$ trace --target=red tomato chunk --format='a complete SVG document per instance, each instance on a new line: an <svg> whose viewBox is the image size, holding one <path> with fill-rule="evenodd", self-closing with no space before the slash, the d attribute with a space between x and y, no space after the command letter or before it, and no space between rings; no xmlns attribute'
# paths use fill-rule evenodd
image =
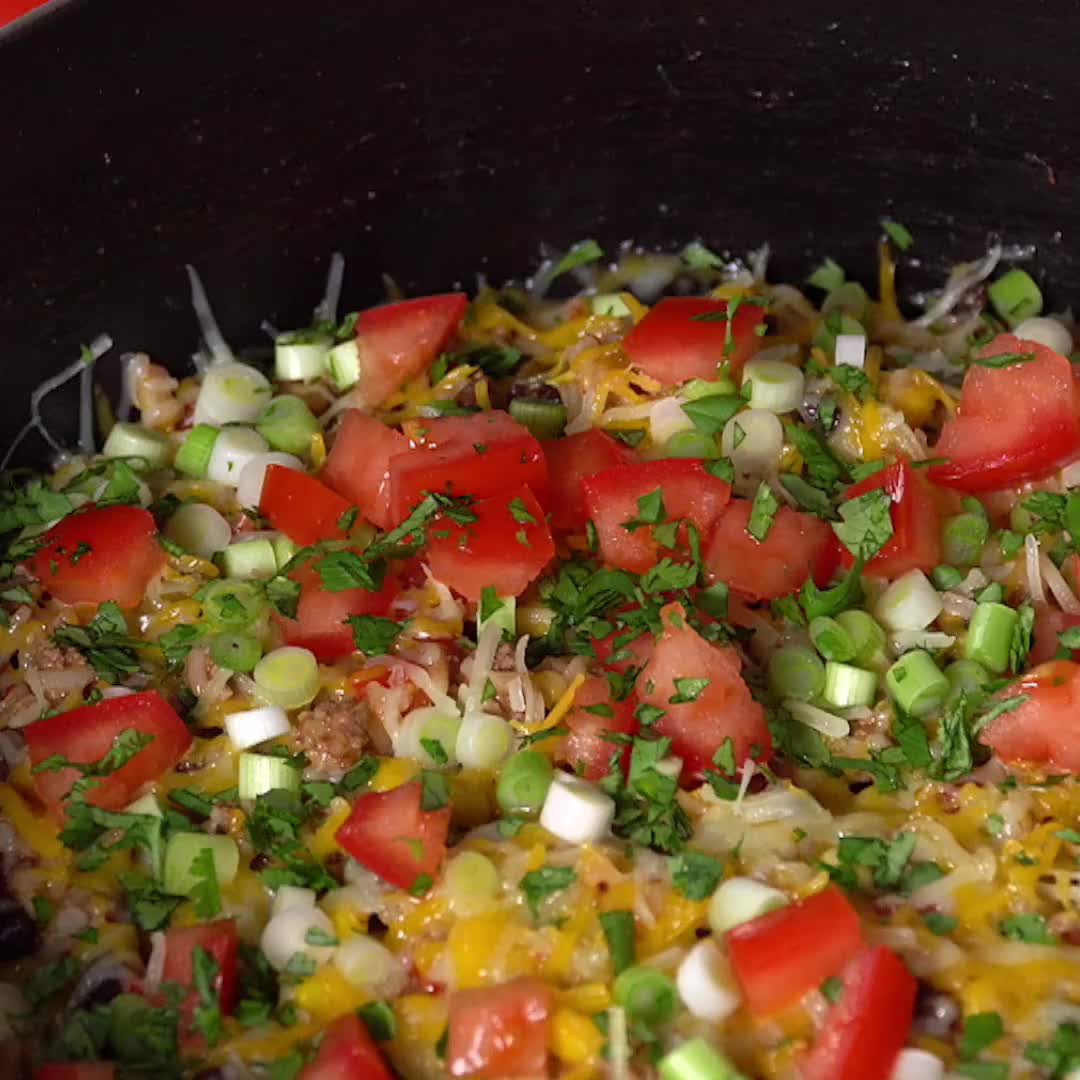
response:
<svg viewBox="0 0 1080 1080"><path fill-rule="evenodd" d="M551 512L550 521L554 530L576 530L584 528L588 516L582 484L583 480L615 466L632 464L637 458L631 449L600 429L593 428L586 431L545 442L543 446L551 479L551 492L548 502Z"/></svg>
<svg viewBox="0 0 1080 1080"><path fill-rule="evenodd" d="M236 921L232 919L224 919L204 924L167 930L165 934L165 955L162 982L173 982L193 990L186 1003L190 1009L198 999L194 987L194 953L196 948L202 948L211 956L218 968L213 984L223 1013L230 1014L235 1004L238 985L238 961L239 939Z"/></svg>
<svg viewBox="0 0 1080 1080"><path fill-rule="evenodd" d="M354 506L313 476L279 465L270 465L266 471L259 508L273 526L299 545L313 544L321 540L342 539L347 533L342 527Z"/></svg>
<svg viewBox="0 0 1080 1080"><path fill-rule="evenodd" d="M323 1035L316 1058L300 1072L298 1080L393 1080L393 1076L365 1025L357 1015L350 1013L340 1017L330 1024Z"/></svg>
<svg viewBox="0 0 1080 1080"><path fill-rule="evenodd" d="M605 737L606 733L636 734L639 725L633 713L638 700L634 696L621 701L613 701L607 678L595 676L587 679L576 693L573 707L564 720L570 733L562 740L556 756L579 774L590 780L598 780L607 774L612 757L618 754L625 767L629 759L630 748L621 746ZM589 712L590 707L601 712Z"/></svg>
<svg viewBox="0 0 1080 1080"><path fill-rule="evenodd" d="M408 451L410 447L408 439L399 431L370 416L355 410L350 410L345 413L320 476L323 482L359 509L361 514L380 528L387 529L395 523L390 501L390 460L394 455Z"/></svg>

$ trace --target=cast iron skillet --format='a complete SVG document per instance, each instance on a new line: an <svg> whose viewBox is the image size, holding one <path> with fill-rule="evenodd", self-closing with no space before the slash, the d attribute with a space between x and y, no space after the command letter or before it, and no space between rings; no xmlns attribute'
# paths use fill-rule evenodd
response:
<svg viewBox="0 0 1080 1080"><path fill-rule="evenodd" d="M1080 218L1080 147L1070 29L1077 22L1072 0L1036 3L845 2L736 4L594 0L472 0L466 3L261 0L55 0L45 11L0 36L0 342L5 380L0 446L24 419L31 386L76 355L78 344L107 329L122 350L143 347L181 367L197 341L182 264L198 264L227 337L239 345L257 340L261 318L286 326L304 322L319 295L328 253L339 248L349 257L344 302L351 308L380 298L379 273L389 271L410 291L441 289L483 270L496 280L529 268L541 240L564 246L583 236L669 245L697 236L736 253L770 240L777 274L801 274L825 252L869 278L878 219L887 212L913 229L922 266L905 271L909 286L929 281L951 259L981 254L989 232L1037 245L1036 268L1060 306L1080 295L1080 263L1072 248Z"/></svg>

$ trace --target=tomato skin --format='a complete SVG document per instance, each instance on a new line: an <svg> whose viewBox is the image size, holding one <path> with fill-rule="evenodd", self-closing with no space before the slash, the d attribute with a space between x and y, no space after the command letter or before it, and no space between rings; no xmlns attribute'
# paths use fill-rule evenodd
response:
<svg viewBox="0 0 1080 1080"><path fill-rule="evenodd" d="M1080 615L1071 615L1046 605L1036 607L1033 631L1033 644L1027 662L1033 667L1054 659L1060 645L1058 635L1064 631L1080 625ZM1080 659L1080 649L1073 649L1070 657L1075 660Z"/></svg>
<svg viewBox="0 0 1080 1080"><path fill-rule="evenodd" d="M995 369L973 364L965 374L957 416L946 421L932 455L949 459L928 469L931 481L968 492L990 491L1045 477L1080 453L1080 409L1069 360L1043 345L1002 333L980 351L982 359L1003 353L1035 353L1035 360Z"/></svg>
<svg viewBox="0 0 1080 1080"><path fill-rule="evenodd" d="M714 580L726 581L733 591L748 600L774 600L796 591L811 576L820 583L829 579L825 568L835 563L837 556L834 535L827 523L816 517L782 506L777 512L765 540L760 543L746 531L752 507L751 500L733 499L718 521L704 555L704 561Z"/></svg>
<svg viewBox="0 0 1080 1080"><path fill-rule="evenodd" d="M893 579L912 569L930 571L942 562L941 528L935 501L924 478L905 460L901 460L849 487L842 498L846 501L874 490L884 490L891 500L890 515L893 527L893 535L876 555L865 564L864 571L869 575ZM853 566L855 560L846 547L840 544L840 558L845 567Z"/></svg>
<svg viewBox="0 0 1080 1080"><path fill-rule="evenodd" d="M631 735L637 732L639 725L634 715L637 702L633 695L621 701L613 701L607 678L594 676L587 679L576 692L573 707L564 720L570 733L561 740L555 757L589 780L598 780L606 775L612 756L619 754L625 770L629 761L630 747L622 747L604 738L604 732L616 732ZM608 706L614 715L602 716L586 711L587 706Z"/></svg>
<svg viewBox="0 0 1080 1080"><path fill-rule="evenodd" d="M459 991L450 997L448 1039L446 1061L449 1074L454 1077L508 1078L547 1076L548 1030L554 1006L554 992L549 985L537 979L524 977L495 986Z"/></svg>
<svg viewBox="0 0 1080 1080"><path fill-rule="evenodd" d="M40 1065L34 1075L35 1080L114 1080L116 1074L114 1064L106 1062L63 1062L61 1063L45 1063Z"/></svg>
<svg viewBox="0 0 1080 1080"><path fill-rule="evenodd" d="M759 349L760 339L755 329L765 321L764 307L740 302L731 325L731 337L734 347L728 353L728 321L721 317L728 309L728 301L705 298L665 298L655 305L624 339L623 348L633 364L665 385L675 385L693 378L714 379L720 362L728 362L735 377L739 376L745 363Z"/></svg>
<svg viewBox="0 0 1080 1080"><path fill-rule="evenodd" d="M357 391L368 405L379 405L406 383L430 366L456 331L467 310L468 300L464 293L447 293L396 302L369 309L360 315L356 327L361 373Z"/></svg>
<svg viewBox="0 0 1080 1080"><path fill-rule="evenodd" d="M762 706L754 700L740 673L741 662L733 649L710 644L687 624L682 606L673 603L661 611L664 627L652 657L636 681L640 700L663 709L665 714L652 725L655 733L672 739L671 752L683 760L681 779L686 783L699 780L717 751L730 737L737 767L751 754L759 761L766 761L771 754L771 739ZM675 678L701 678L710 680L694 700L672 705L670 698L678 695Z"/></svg>
<svg viewBox="0 0 1080 1080"><path fill-rule="evenodd" d="M637 460L637 455L627 446L600 429L592 428L583 432L544 442L543 446L551 479L552 490L548 501L552 528L556 530L578 530L584 527L588 517L582 485L583 480L609 468L631 464Z"/></svg>
<svg viewBox="0 0 1080 1080"><path fill-rule="evenodd" d="M862 940L859 916L837 885L831 884L820 892L734 927L725 935L730 959L753 1016L767 1016L793 1004L828 977L837 974L860 948Z"/></svg>
<svg viewBox="0 0 1080 1080"><path fill-rule="evenodd" d="M223 1013L230 1014L235 1005L238 985L238 961L239 939L236 921L232 919L223 919L189 927L168 929L165 933L165 957L162 980L193 988L188 1001L189 1007L198 998L194 990L194 950L199 947L205 949L216 962L218 970L214 983Z"/></svg>
<svg viewBox="0 0 1080 1080"><path fill-rule="evenodd" d="M360 863L396 887L409 890L422 873L434 877L445 855L450 818L450 807L426 811L421 808L422 789L420 781L413 781L387 791L362 795L357 800L349 817L336 832L337 843ZM422 849L417 855L417 840Z"/></svg>
<svg viewBox="0 0 1080 1080"><path fill-rule="evenodd" d="M301 1070L297 1080L393 1080L393 1077L365 1024L355 1013L349 1013L334 1020L325 1031L316 1058Z"/></svg>
<svg viewBox="0 0 1080 1080"><path fill-rule="evenodd" d="M348 410L336 434L334 442L319 477L321 481L356 506L364 517L383 530L395 524L390 504L390 461L393 456L409 450L409 441L402 433L371 416L356 410Z"/></svg>
<svg viewBox="0 0 1080 1080"><path fill-rule="evenodd" d="M78 511L63 519L45 533L42 546L24 564L52 595L65 604L90 603L99 604L113 599L121 608L134 608L141 602L150 579L164 566L167 555L156 539L158 531L153 516L146 510L134 506L117 505ZM81 545L89 545L89 549L77 555Z"/></svg>
<svg viewBox="0 0 1080 1080"><path fill-rule="evenodd" d="M586 509L596 528L601 558L610 565L641 574L655 564L664 553L657 543L652 526L642 526L629 531L623 525L639 517L638 499L660 489L666 513L666 520L685 519L693 523L702 539L707 535L728 504L731 492L730 485L708 473L703 461L695 459L666 459L619 466L598 473L582 481Z"/></svg>
<svg viewBox="0 0 1080 1080"><path fill-rule="evenodd" d="M81 707L36 721L23 728L31 764L35 765L54 754L62 754L75 763L90 763L100 760L112 747L114 739L127 728L155 736L153 740L125 764L87 791L87 801L102 808L116 810L129 804L143 785L157 778L177 763L192 744L192 736L184 722L157 691L144 691ZM75 769L66 768L34 774L34 784L39 797L54 813L62 810L63 799L80 775Z"/></svg>
<svg viewBox="0 0 1080 1080"><path fill-rule="evenodd" d="M398 592L398 581L388 574L381 590L374 592L361 588L332 592L323 588L316 564L318 560L301 565L289 576L300 583L301 589L295 620L275 614L275 619L284 632L286 643L309 649L322 662L333 662L356 651L351 629L346 621L350 615L385 615Z"/></svg>
<svg viewBox="0 0 1080 1080"><path fill-rule="evenodd" d="M312 476L284 466L270 465L266 470L259 508L273 526L301 546L313 544L321 540L340 539L346 534L339 523L343 515L353 508L352 504Z"/></svg>
<svg viewBox="0 0 1080 1080"><path fill-rule="evenodd" d="M917 988L916 980L896 954L886 946L865 948L849 962L842 973L843 993L839 1001L832 1006L810 1052L800 1063L799 1073L802 1080L889 1080L897 1056L905 1044L913 1017Z"/></svg>
<svg viewBox="0 0 1080 1080"><path fill-rule="evenodd" d="M555 555L554 543L539 502L528 488L521 489L473 503L469 508L476 516L476 521L463 526L441 516L428 531L428 562L434 577L470 600L478 602L484 588L493 584L501 596L519 596ZM518 521L515 512L521 517L528 515L532 521Z"/></svg>
<svg viewBox="0 0 1080 1080"><path fill-rule="evenodd" d="M527 486L543 501L549 486L547 466L541 444L527 429L504 412L493 410L466 417L446 417L424 422L422 438L415 443L414 449L394 456L389 465L392 514L395 523L401 522L428 491L485 498Z"/></svg>
<svg viewBox="0 0 1080 1080"><path fill-rule="evenodd" d="M1071 660L1052 660L1033 669L997 696L998 700L1024 694L1028 699L1015 708L999 716L984 729L981 737L1005 762L1026 762L1044 765L1057 772L1080 772L1080 665Z"/></svg>

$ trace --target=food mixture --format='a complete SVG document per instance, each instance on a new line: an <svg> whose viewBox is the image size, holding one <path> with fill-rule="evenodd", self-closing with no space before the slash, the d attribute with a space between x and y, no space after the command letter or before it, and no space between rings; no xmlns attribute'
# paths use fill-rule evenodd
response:
<svg viewBox="0 0 1080 1080"><path fill-rule="evenodd" d="M204 345L188 378L143 354L125 357L126 401L114 412L92 384L107 338L34 394L31 424L59 453L50 475L10 474L0 497L0 776L0 1057L8 1074L44 1080L426 1078L927 1080L1077 1077L1080 1066L1080 404L1071 315L1050 315L1019 254L995 246L902 314L893 279L912 234L885 221L873 296L830 258L802 285L768 282L764 251L744 265L694 243L675 256L624 250L611 260L590 240L545 263L526 286L402 299L338 319L339 257L311 327L273 334L273 356L237 358L217 328L197 275L191 279ZM76 377L83 389L80 449L64 448L39 418L42 398Z"/></svg>

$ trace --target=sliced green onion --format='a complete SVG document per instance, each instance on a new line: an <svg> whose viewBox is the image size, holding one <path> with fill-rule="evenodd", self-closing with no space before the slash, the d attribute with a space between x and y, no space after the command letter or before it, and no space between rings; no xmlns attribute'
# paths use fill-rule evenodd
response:
<svg viewBox="0 0 1080 1080"><path fill-rule="evenodd" d="M447 712L445 708L431 706L414 709L403 719L399 733L395 741L395 751L398 756L411 757L430 769L457 765L456 744L462 721L459 715Z"/></svg>
<svg viewBox="0 0 1080 1080"><path fill-rule="evenodd" d="M779 696L807 701L815 700L825 688L825 666L814 651L804 646L790 645L777 648L768 659L768 675L771 689Z"/></svg>
<svg viewBox="0 0 1080 1080"><path fill-rule="evenodd" d="M306 454L310 450L312 437L321 431L319 422L302 399L292 395L282 395L271 400L256 424L256 429L273 449L298 455Z"/></svg>
<svg viewBox="0 0 1080 1080"><path fill-rule="evenodd" d="M750 407L756 409L762 409L779 414L796 410L803 402L805 380L802 370L782 360L755 359L747 363L743 375L743 387L750 386Z"/></svg>
<svg viewBox="0 0 1080 1080"><path fill-rule="evenodd" d="M844 662L853 659L856 654L856 645L853 639L839 622L829 616L819 616L809 623L809 634L812 642L820 654L827 660Z"/></svg>
<svg viewBox="0 0 1080 1080"><path fill-rule="evenodd" d="M713 380L693 379L683 384L679 391L679 396L686 401L696 401L706 397L719 396L727 397L738 395L739 387L729 377L719 377Z"/></svg>
<svg viewBox="0 0 1080 1080"><path fill-rule="evenodd" d="M594 314L623 318L632 316L632 312L620 293L595 294L591 299L591 306Z"/></svg>
<svg viewBox="0 0 1080 1080"><path fill-rule="evenodd" d="M224 718L225 729L235 750L246 750L272 739L287 735L291 729L287 714L283 708L277 705L263 705L255 708L229 713Z"/></svg>
<svg viewBox="0 0 1080 1080"><path fill-rule="evenodd" d="M284 534L278 534L272 541L273 549L278 571L282 569L297 553L299 549L297 544Z"/></svg>
<svg viewBox="0 0 1080 1080"><path fill-rule="evenodd" d="M157 824L149 825L141 835L145 836L146 843L138 852L138 857L143 864L156 879L161 877L164 852L163 836L164 814L156 796L152 793L147 793L125 808L125 813L157 819Z"/></svg>
<svg viewBox="0 0 1080 1080"><path fill-rule="evenodd" d="M212 660L221 667L238 672L251 672L262 656L262 647L258 639L249 635L230 632L225 632L213 638L210 645L210 652Z"/></svg>
<svg viewBox="0 0 1080 1080"><path fill-rule="evenodd" d="M214 446L219 434L219 428L206 424L197 424L190 431L176 453L173 465L177 471L196 478L205 478Z"/></svg>
<svg viewBox="0 0 1080 1080"><path fill-rule="evenodd" d="M332 339L326 336L302 331L279 335L275 340L275 374L278 379L284 381L304 381L318 378L323 373L329 351L333 343Z"/></svg>
<svg viewBox="0 0 1080 1080"><path fill-rule="evenodd" d="M273 545L269 539L262 538L228 544L221 553L221 565L226 576L233 579L264 579L272 577L277 573L278 567Z"/></svg>
<svg viewBox="0 0 1080 1080"><path fill-rule="evenodd" d="M478 641L487 625L492 623L501 628L504 633L512 638L516 635L516 596L491 596L491 591L485 590L478 605L477 634Z"/></svg>
<svg viewBox="0 0 1080 1080"><path fill-rule="evenodd" d="M526 427L538 439L543 440L556 438L562 434L566 424L567 412L564 404L550 401L527 398L515 398L510 401L509 411L512 416Z"/></svg>
<svg viewBox="0 0 1080 1080"><path fill-rule="evenodd" d="M700 1036L678 1046L659 1061L658 1070L661 1080L747 1080L730 1061Z"/></svg>
<svg viewBox="0 0 1080 1080"><path fill-rule="evenodd" d="M1005 592L1004 588L999 582L992 582L976 594L975 600L979 603L1000 603L1004 600Z"/></svg>
<svg viewBox="0 0 1080 1080"><path fill-rule="evenodd" d="M163 531L167 538L192 554L207 559L228 546L233 532L229 523L218 511L208 504L195 502L182 505L170 516Z"/></svg>
<svg viewBox="0 0 1080 1080"><path fill-rule="evenodd" d="M240 425L231 425L222 429L214 444L207 470L208 479L237 489L246 466L254 460L261 459L268 451L268 444L261 434L252 428Z"/></svg>
<svg viewBox="0 0 1080 1080"><path fill-rule="evenodd" d="M865 336L866 332L862 324L848 314L840 314L838 318L835 314L830 313L821 322L814 336L812 344L822 349L826 354L831 355L835 352L837 337L842 334L846 335Z"/></svg>
<svg viewBox="0 0 1080 1080"><path fill-rule="evenodd" d="M853 662L862 667L879 666L884 658L887 638L886 632L869 613L860 609L850 609L835 616L836 621L847 633L854 644L855 652L852 658Z"/></svg>
<svg viewBox="0 0 1080 1080"><path fill-rule="evenodd" d="M228 886L234 879L239 867L239 851L236 841L227 836L193 832L174 832L166 842L163 864L163 889L171 895L188 895L202 883L203 879L192 872L192 864L201 853L208 850L212 857L218 886Z"/></svg>
<svg viewBox="0 0 1080 1080"><path fill-rule="evenodd" d="M200 592L203 614L217 629L244 630L252 626L265 613L266 601L262 590L250 582L227 579L220 579L207 584Z"/></svg>
<svg viewBox="0 0 1080 1080"><path fill-rule="evenodd" d="M923 573L916 568L907 572L888 585L879 598L877 606L877 616L889 630L921 630L929 626L941 613L942 603L940 595Z"/></svg>
<svg viewBox="0 0 1080 1080"><path fill-rule="evenodd" d="M615 979L613 986L613 996L616 1003L624 1008L631 1019L639 1021L649 1026L657 1026L667 1021L674 1014L678 1001L675 984L671 979L656 968L645 965L637 965L624 970Z"/></svg>
<svg viewBox="0 0 1080 1080"><path fill-rule="evenodd" d="M877 690L877 676L872 672L848 664L829 661L825 667L825 685L823 693L824 700L834 707L843 709L874 704Z"/></svg>
<svg viewBox="0 0 1080 1080"><path fill-rule="evenodd" d="M355 385L361 379L361 367L359 343L356 339L350 339L331 349L326 360L327 372L338 391L344 391Z"/></svg>
<svg viewBox="0 0 1080 1080"><path fill-rule="evenodd" d="M725 423L721 437L721 450L723 455L730 458L737 472L754 476L763 475L776 467L783 449L784 436L781 422L775 414L766 410L752 409L738 413Z"/></svg>
<svg viewBox="0 0 1080 1080"><path fill-rule="evenodd" d="M988 297L996 312L1010 327L1014 327L1025 320L1041 314L1043 304L1042 293L1034 280L1025 270L1014 268L1003 275L991 284L987 291Z"/></svg>
<svg viewBox="0 0 1080 1080"><path fill-rule="evenodd" d="M299 791L301 780L300 771L287 759L269 755L246 752L239 755L238 763L238 792L240 800L253 800L272 790Z"/></svg>
<svg viewBox="0 0 1080 1080"><path fill-rule="evenodd" d="M715 438L695 429L677 432L667 439L662 449L662 457L668 458L711 459L718 456L718 450Z"/></svg>
<svg viewBox="0 0 1080 1080"><path fill-rule="evenodd" d="M939 707L945 700L949 692L949 683L930 655L922 650L914 650L903 655L890 667L885 676L887 690L903 711L917 718L925 717Z"/></svg>
<svg viewBox="0 0 1080 1080"><path fill-rule="evenodd" d="M1036 516L1029 511L1020 503L1016 503L1010 510L1009 521L1011 529L1021 533L1028 533L1032 528L1036 520Z"/></svg>
<svg viewBox="0 0 1080 1080"><path fill-rule="evenodd" d="M1013 608L995 602L977 604L969 624L967 637L964 646L964 658L977 662L994 674L1002 674L1008 669L1013 636L1019 620L1019 615Z"/></svg>
<svg viewBox="0 0 1080 1080"><path fill-rule="evenodd" d="M537 749L524 749L514 754L502 764L496 789L496 799L504 813L534 816L539 814L553 779L553 766L547 754Z"/></svg>
<svg viewBox="0 0 1080 1080"><path fill-rule="evenodd" d="M970 567L979 564L983 548L989 538L990 529L988 521L985 516L972 513L962 513L947 519L943 525L942 534L943 553L946 562L957 566Z"/></svg>
<svg viewBox="0 0 1080 1080"><path fill-rule="evenodd" d="M272 651L261 659L254 669L253 676L261 697L268 702L290 710L300 708L314 700L320 688L320 679L317 659L309 650L295 646L285 646Z"/></svg>
<svg viewBox="0 0 1080 1080"><path fill-rule="evenodd" d="M931 574L932 581L936 588L945 591L954 589L964 581L964 575L954 567L945 564L935 567Z"/></svg>
<svg viewBox="0 0 1080 1080"><path fill-rule="evenodd" d="M513 742L512 730L509 724L499 716L481 712L470 712L465 715L458 733L455 746L457 759L465 768L491 769L498 765L510 752Z"/></svg>
<svg viewBox="0 0 1080 1080"><path fill-rule="evenodd" d="M104 444L102 452L106 458L139 458L145 461L150 470L162 468L169 464L172 454L171 443L165 435L137 423L120 421L114 424Z"/></svg>
<svg viewBox="0 0 1080 1080"><path fill-rule="evenodd" d="M845 282L828 293L821 306L822 315L827 315L834 311L839 311L857 322L862 323L869 313L869 297L864 287L856 282Z"/></svg>
<svg viewBox="0 0 1080 1080"><path fill-rule="evenodd" d="M467 917L481 914L489 910L499 893L501 885L499 872L491 860L482 854L474 851L463 851L451 858L446 865L443 878L443 887L450 907L454 914Z"/></svg>
<svg viewBox="0 0 1080 1080"><path fill-rule="evenodd" d="M710 900L709 913L709 923L715 935L723 935L736 926L787 905L790 901L784 892L755 879L743 876L737 876L722 881Z"/></svg>
<svg viewBox="0 0 1080 1080"><path fill-rule="evenodd" d="M950 689L950 698L958 697L962 694L973 695L981 693L990 681L990 675L982 665L973 660L962 659L949 664L944 673L949 683Z"/></svg>
<svg viewBox="0 0 1080 1080"><path fill-rule="evenodd" d="M269 380L257 368L238 362L212 364L205 372L196 402L194 414L195 423L221 425L233 423L250 423L256 420L271 398L272 390Z"/></svg>
<svg viewBox="0 0 1080 1080"><path fill-rule="evenodd" d="M635 958L635 918L632 911L624 910L618 910L601 913L598 918L607 941L613 972L616 976L633 965Z"/></svg>

